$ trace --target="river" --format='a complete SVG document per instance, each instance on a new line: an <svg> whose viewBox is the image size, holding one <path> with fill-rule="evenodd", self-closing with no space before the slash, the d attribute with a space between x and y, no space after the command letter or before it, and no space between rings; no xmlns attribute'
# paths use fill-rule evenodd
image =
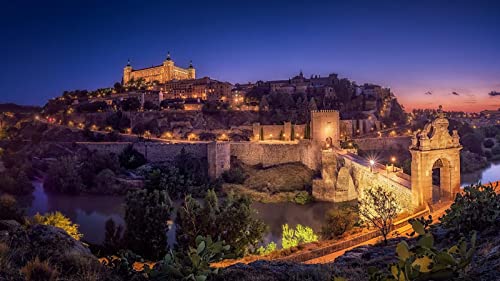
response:
<svg viewBox="0 0 500 281"><path fill-rule="evenodd" d="M73 196L48 193L44 191L42 183L35 181L34 186L33 199L28 209L28 215L57 211L61 212L79 225L79 229L84 235L84 240L93 243L101 243L104 238L104 226L106 221L111 218L116 222L123 225L124 207L123 209L124 196L85 195ZM325 214L329 209L334 208L335 204L324 202L318 202L305 205L300 205L292 203L256 203L252 204L257 212L257 216L269 226L269 231L263 240L267 243L273 241L280 244L281 226L286 223L292 226L299 224L310 226L316 231L320 231ZM480 181L484 183L500 180L500 163L493 163L489 167L477 172L462 175L462 185L473 183ZM175 227L168 232L168 240L171 244L175 238Z"/></svg>

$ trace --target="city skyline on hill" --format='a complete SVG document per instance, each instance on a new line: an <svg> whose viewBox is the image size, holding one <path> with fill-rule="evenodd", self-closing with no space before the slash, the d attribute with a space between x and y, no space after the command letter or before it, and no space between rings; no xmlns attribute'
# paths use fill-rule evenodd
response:
<svg viewBox="0 0 500 281"><path fill-rule="evenodd" d="M227 1L201 2L190 5L179 3L150 2L146 5L136 2L109 1L104 4L96 1L76 2L68 3L56 1L49 3L33 3L25 7L18 3L7 3L2 12L2 33L9 43L0 45L0 51L4 56L0 79L0 101L40 105L50 98L60 95L64 90L96 88L110 86L120 80L128 58L136 69L156 65L165 59L169 50L175 63L186 67L191 59L199 77L207 76L232 83L240 83L291 78L302 70L305 76L335 73L359 83L372 83L391 88L406 109L421 108L434 108L440 103L448 110L476 111L500 108L500 95L493 94L500 91L500 36L497 27L500 20L496 13L500 9L500 4L492 1L480 1L473 4L467 1L422 1L405 5L392 1L359 1L352 3L318 1L314 3L299 1L259 1L235 3Z"/></svg>

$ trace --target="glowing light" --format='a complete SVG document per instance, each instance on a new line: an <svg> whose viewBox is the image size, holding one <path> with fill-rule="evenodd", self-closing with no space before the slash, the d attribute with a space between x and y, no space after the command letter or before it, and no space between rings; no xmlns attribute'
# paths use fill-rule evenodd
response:
<svg viewBox="0 0 500 281"><path fill-rule="evenodd" d="M376 162L372 159L370 160L369 161L369 162L372 167L375 163Z"/></svg>

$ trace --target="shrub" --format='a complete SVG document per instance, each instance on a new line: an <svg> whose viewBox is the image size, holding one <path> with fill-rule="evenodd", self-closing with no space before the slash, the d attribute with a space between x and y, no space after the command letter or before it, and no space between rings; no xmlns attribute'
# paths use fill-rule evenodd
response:
<svg viewBox="0 0 500 281"><path fill-rule="evenodd" d="M244 169L242 169L238 167L233 167L235 168L232 168L228 171L223 172L222 177L225 182L230 183L243 184L245 181L247 176L243 170Z"/></svg>
<svg viewBox="0 0 500 281"><path fill-rule="evenodd" d="M84 187L82 180L79 173L78 167L78 163L75 157L70 157L66 156L59 159L55 162L50 165L49 170L45 179L44 183L44 187L51 191L74 194L78 194Z"/></svg>
<svg viewBox="0 0 500 281"><path fill-rule="evenodd" d="M461 142L464 147L471 152L479 154L482 154L483 152L482 146L483 138L480 134L474 133L470 133L461 138Z"/></svg>
<svg viewBox="0 0 500 281"><path fill-rule="evenodd" d="M440 220L444 227L453 230L452 233L462 233L466 234L474 230L480 231L498 223L498 219L500 219L500 194L496 193L497 186L489 185L474 184L465 187L462 193L457 194L453 203Z"/></svg>
<svg viewBox="0 0 500 281"><path fill-rule="evenodd" d="M257 254L260 255L267 255L273 252L277 249L277 247L276 243L272 242L264 246L260 246L256 251Z"/></svg>
<svg viewBox="0 0 500 281"><path fill-rule="evenodd" d="M51 266L48 261L40 261L38 257L33 260L28 262L25 266L20 269L20 271L24 276L26 281L54 281L58 279L59 273L56 269Z"/></svg>
<svg viewBox="0 0 500 281"><path fill-rule="evenodd" d="M170 219L170 215L173 209L171 201L166 191L152 190L144 189L129 192L126 197L125 204L125 219L126 225L125 240L129 249L147 258L156 259L165 255L167 246L167 238L166 233L168 229L167 221Z"/></svg>
<svg viewBox="0 0 500 281"><path fill-rule="evenodd" d="M396 248L396 253L398 257L398 262L389 265L390 273L380 272L373 268L369 268L370 280L388 281L395 280L405 280L409 281L424 280L462 280L466 275L466 270L473 258L475 252L476 242L476 233L473 234L470 240L471 247L469 249L467 241L463 238L458 241L458 243L447 249L437 249L434 245L434 237L426 228L421 219L409 220L414 232L419 234L418 242L412 246L408 245L406 241L400 242ZM341 277L333 280L343 280Z"/></svg>
<svg viewBox="0 0 500 281"><path fill-rule="evenodd" d="M105 224L105 236L103 244L104 250L108 253L115 253L120 249L122 248L123 244L122 237L123 231L123 227L120 225L116 225L116 224L113 219L108 219Z"/></svg>
<svg viewBox="0 0 500 281"><path fill-rule="evenodd" d="M189 195L185 199L183 204L178 210L176 221L176 237L179 248L185 250L191 247L196 247L195 240L198 235L217 237L232 246L231 252L237 256L242 256L249 252L250 247L255 248L262 239L263 235L266 230L266 225L260 220L255 218L255 211L251 206L251 200L246 197L235 197L230 194L226 199L220 202L213 190L209 190L206 195L203 206Z"/></svg>
<svg viewBox="0 0 500 281"><path fill-rule="evenodd" d="M23 222L24 212L18 207L16 199L13 196L5 194L0 196L0 220L14 220L19 222Z"/></svg>
<svg viewBox="0 0 500 281"><path fill-rule="evenodd" d="M293 202L302 205L304 205L311 202L313 199L313 197L306 191L301 191L296 194L297 195L293 198Z"/></svg>
<svg viewBox="0 0 500 281"><path fill-rule="evenodd" d="M218 262L225 258L231 258L228 254L230 250L230 246L221 241L214 242L210 236L206 237L198 236L195 241L195 247L190 247L187 252L170 252L159 262L155 266L148 274L149 278L155 280L173 280L177 281L186 280L191 280L195 281L202 280L206 280L219 272L218 268L212 268L211 264Z"/></svg>
<svg viewBox="0 0 500 281"><path fill-rule="evenodd" d="M300 244L308 243L318 241L318 237L310 227L304 226L298 224L295 229L290 229L288 224L282 225L282 248L285 249L298 246Z"/></svg>
<svg viewBox="0 0 500 281"><path fill-rule="evenodd" d="M484 147L488 148L492 148L495 144L495 142L491 139L486 139L483 143Z"/></svg>
<svg viewBox="0 0 500 281"><path fill-rule="evenodd" d="M354 211L349 209L332 209L327 212L325 218L325 222L322 227L321 234L324 239L332 239L336 237L340 236L353 227L357 221L357 217Z"/></svg>
<svg viewBox="0 0 500 281"><path fill-rule="evenodd" d="M72 223L70 219L64 216L61 212L57 211L53 213L48 213L44 215L40 215L38 212L33 218L36 223L46 225L54 226L63 230L74 239L79 240L84 236L80 233L78 229L79 225Z"/></svg>
<svg viewBox="0 0 500 281"><path fill-rule="evenodd" d="M132 145L128 145L119 156L119 161L121 166L127 169L134 169L139 167L143 165L147 162L145 158L141 153L134 149Z"/></svg>

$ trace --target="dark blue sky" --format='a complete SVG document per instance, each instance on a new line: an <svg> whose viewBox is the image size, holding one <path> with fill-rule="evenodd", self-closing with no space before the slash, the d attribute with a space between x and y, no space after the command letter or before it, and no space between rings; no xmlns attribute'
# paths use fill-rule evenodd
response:
<svg viewBox="0 0 500 281"><path fill-rule="evenodd" d="M1 45L0 102L15 102L25 104L43 104L47 99L70 89L92 89L108 86L121 79L123 67L129 57L134 67L139 68L161 63L169 50L176 64L186 66L191 58L199 75L234 82L289 78L302 69L305 75L336 73L359 82L371 82L391 87L406 107L434 107L442 102L447 108L473 110L500 107L500 96L490 97L487 92L500 89L500 1L238 1L179 1L11 1L2 4L0 15ZM434 95L423 95L430 90ZM452 90L460 94L452 96Z"/></svg>

